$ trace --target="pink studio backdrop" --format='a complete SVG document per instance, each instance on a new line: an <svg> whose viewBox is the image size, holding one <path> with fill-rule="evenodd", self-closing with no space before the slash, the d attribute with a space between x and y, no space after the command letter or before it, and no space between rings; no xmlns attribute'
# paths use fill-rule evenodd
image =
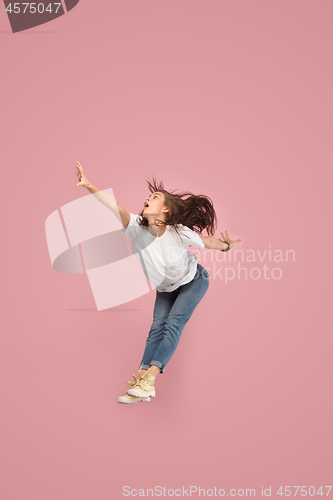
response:
<svg viewBox="0 0 333 500"><path fill-rule="evenodd" d="M332 152L332 3L327 1L241 1L210 0L98 2L83 0L69 13L40 27L12 35L4 7L0 7L1 76L1 366L1 500L117 500L123 498L123 486L145 490L159 486L169 489L196 487L235 490L254 488L261 497L261 487L272 487L273 499L279 486L314 486L315 490L332 484ZM117 398L129 388L122 379L129 380L138 367L152 320L155 290L122 305L97 312L86 274L61 274L52 268L46 243L45 220L56 209L90 193L83 188L76 188L75 163L79 159L89 180L100 189L112 188L118 201L128 211L139 214L148 191L145 178L155 175L164 181L166 188L208 195L214 202L218 218L217 238L227 229L231 238L243 239L236 247L252 258L240 264L248 270L237 278L237 262L222 262L216 251L194 249L201 263L211 276L210 287L185 328L178 348L164 373L156 381L157 398L148 404L117 405ZM225 281L226 266L236 270L236 278Z"/></svg>

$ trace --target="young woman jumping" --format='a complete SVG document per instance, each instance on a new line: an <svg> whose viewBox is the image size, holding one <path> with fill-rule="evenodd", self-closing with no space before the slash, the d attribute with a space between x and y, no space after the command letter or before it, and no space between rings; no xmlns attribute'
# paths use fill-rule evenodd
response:
<svg viewBox="0 0 333 500"><path fill-rule="evenodd" d="M229 250L241 239L231 240L226 230L222 240L214 237L217 219L212 201L206 195L195 195L191 193L174 194L164 190L163 183L147 182L151 194L145 200L143 209L140 214L129 213L120 206L114 197L94 187L83 174L82 166L77 162L76 171L79 181L76 187L81 186L85 187L102 203L110 208L124 227L121 232L130 236L133 253L141 254L143 272L156 287L156 296L153 314L153 321L148 335L137 378L133 375L134 381L127 383L132 387L118 399L119 403L149 402L156 395L154 385L157 375L164 372L167 364L175 352L185 325L208 289L209 283L209 276L205 268L199 264L195 255L186 249L191 245L201 248L216 249L224 252ZM204 228L210 236L200 236Z"/></svg>

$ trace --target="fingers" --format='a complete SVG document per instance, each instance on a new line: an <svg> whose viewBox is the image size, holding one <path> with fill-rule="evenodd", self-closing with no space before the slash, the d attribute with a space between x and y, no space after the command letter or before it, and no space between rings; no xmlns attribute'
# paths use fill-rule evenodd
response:
<svg viewBox="0 0 333 500"><path fill-rule="evenodd" d="M223 238L223 240L230 242L233 241L230 238L227 230L225 230L226 238L224 236L222 232L221 233L221 234ZM238 239L233 242L240 242L241 240L242 239Z"/></svg>
<svg viewBox="0 0 333 500"><path fill-rule="evenodd" d="M79 182L80 181L76 186L77 187L82 186L82 181L83 173L81 164L80 164L77 160L76 165L77 170L75 172L78 177Z"/></svg>

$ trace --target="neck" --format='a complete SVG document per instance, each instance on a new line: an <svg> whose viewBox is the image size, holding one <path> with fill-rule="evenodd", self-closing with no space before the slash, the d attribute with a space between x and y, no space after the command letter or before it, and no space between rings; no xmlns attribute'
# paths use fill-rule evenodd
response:
<svg viewBox="0 0 333 500"><path fill-rule="evenodd" d="M152 229L154 233L156 232L158 237L163 235L166 230L166 226L159 225L156 225L154 221L157 219L161 220L165 222L163 215L157 216L151 216L149 215L144 217L148 218L147 219L149 228L153 228Z"/></svg>

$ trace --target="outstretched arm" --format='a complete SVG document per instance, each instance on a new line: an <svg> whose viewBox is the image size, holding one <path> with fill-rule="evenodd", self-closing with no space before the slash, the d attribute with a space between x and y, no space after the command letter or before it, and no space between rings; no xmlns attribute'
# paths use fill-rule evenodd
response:
<svg viewBox="0 0 333 500"><path fill-rule="evenodd" d="M100 190L96 187L91 184L88 180L83 173L83 169L79 162L77 162L76 165L77 170L76 171L79 181L79 182L75 187L82 186L89 190L98 200L112 211L123 225L126 228L130 220L130 214L120 206L114 196L108 194Z"/></svg>

